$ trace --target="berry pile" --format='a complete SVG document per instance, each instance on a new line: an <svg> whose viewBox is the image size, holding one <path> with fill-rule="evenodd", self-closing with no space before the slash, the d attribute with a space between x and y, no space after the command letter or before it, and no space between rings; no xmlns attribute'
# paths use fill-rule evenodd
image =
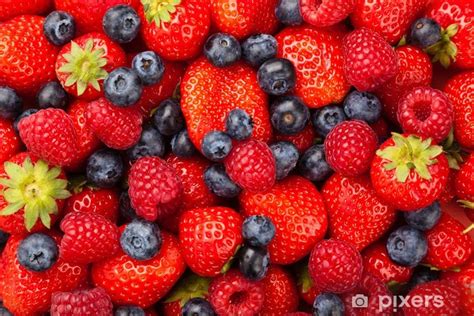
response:
<svg viewBox="0 0 474 316"><path fill-rule="evenodd" d="M474 1L465 0L26 0L0 2L0 315L21 316L146 316L270 316L417 315L474 316L474 63Z"/></svg>

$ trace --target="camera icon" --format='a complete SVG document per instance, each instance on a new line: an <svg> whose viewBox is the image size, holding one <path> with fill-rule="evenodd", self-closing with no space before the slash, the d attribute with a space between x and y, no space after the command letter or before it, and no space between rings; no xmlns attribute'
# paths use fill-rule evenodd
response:
<svg viewBox="0 0 474 316"><path fill-rule="evenodd" d="M367 308L368 306L368 298L366 295L362 294L357 294L352 297L352 307L355 308Z"/></svg>

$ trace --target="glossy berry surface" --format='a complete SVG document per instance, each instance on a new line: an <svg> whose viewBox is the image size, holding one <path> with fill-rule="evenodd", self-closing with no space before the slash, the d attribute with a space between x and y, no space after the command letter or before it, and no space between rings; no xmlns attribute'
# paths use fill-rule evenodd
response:
<svg viewBox="0 0 474 316"><path fill-rule="evenodd" d="M292 63L286 59L279 58L275 58L267 61L263 63L260 67L258 71L258 82L261 88L267 93L271 95L281 95L285 94L293 89L295 85L296 77L294 67Z"/></svg>
<svg viewBox="0 0 474 316"><path fill-rule="evenodd" d="M239 109L235 109L230 112L229 113L226 120L226 133L234 139L238 140L242 140L246 139L250 137L253 131L253 125L252 118L243 110Z"/></svg>
<svg viewBox="0 0 474 316"><path fill-rule="evenodd" d="M193 144L186 129L179 131L176 135L174 135L171 141L171 147L173 152L176 156L183 157L188 157L193 155L196 151L196 149Z"/></svg>
<svg viewBox="0 0 474 316"><path fill-rule="evenodd" d="M365 92L353 91L345 98L343 106L344 112L349 119L361 120L367 122L368 124L372 124L378 121L381 116L382 112L382 105L379 99L375 95Z"/></svg>
<svg viewBox="0 0 474 316"><path fill-rule="evenodd" d="M231 35L222 33L216 33L208 38L204 46L204 54L213 65L217 67L225 67L231 65L241 58L242 50L240 44L235 37Z"/></svg>
<svg viewBox="0 0 474 316"><path fill-rule="evenodd" d="M210 160L215 161L222 161L230 152L232 148L232 140L228 134L218 131L212 131L205 135L201 146L203 155Z"/></svg>
<svg viewBox="0 0 474 316"><path fill-rule="evenodd" d="M102 24L104 32L113 40L120 43L128 43L132 41L137 35L140 29L141 23L140 19L138 15L135 10L131 7L126 5L118 5L108 9L103 18Z"/></svg>
<svg viewBox="0 0 474 316"><path fill-rule="evenodd" d="M141 220L135 220L128 224L127 224L120 237L120 243L123 251L133 258L139 260L148 260L155 256L160 249L162 242L158 226L154 223Z"/></svg>
<svg viewBox="0 0 474 316"><path fill-rule="evenodd" d="M422 231L428 230L434 227L438 222L441 216L441 208L440 203L437 201L431 205L421 209L403 213L405 220L407 224L413 227Z"/></svg>
<svg viewBox="0 0 474 316"><path fill-rule="evenodd" d="M22 240L17 251L17 257L20 264L29 270L39 272L47 270L57 261L58 255L58 247L54 239L44 234L37 233L29 236Z"/></svg>
<svg viewBox="0 0 474 316"><path fill-rule="evenodd" d="M309 110L303 102L299 98L287 96L288 97L282 97L278 99L271 105L270 112L272 127L280 133L286 135L292 135L301 132L306 126L309 120L310 114Z"/></svg>
<svg viewBox="0 0 474 316"><path fill-rule="evenodd" d="M241 273L248 279L256 281L260 280L265 277L269 267L270 263L270 258L268 252L266 248L262 248L249 246L243 246L239 251L238 255L239 257L239 268Z"/></svg>
<svg viewBox="0 0 474 316"><path fill-rule="evenodd" d="M276 9L275 14L279 21L284 24L289 25L298 25L303 23L303 19L301 15L300 8L300 0L279 0Z"/></svg>
<svg viewBox="0 0 474 316"><path fill-rule="evenodd" d="M13 120L20 114L21 110L21 106L22 102L20 98L14 90L8 87L2 86L0 89L0 117L9 120Z"/></svg>
<svg viewBox="0 0 474 316"><path fill-rule="evenodd" d="M314 145L304 152L299 161L298 166L298 170L300 174L311 181L320 182L325 180L332 174L332 169L329 165L326 160L325 154L325 150L323 145Z"/></svg>
<svg viewBox="0 0 474 316"><path fill-rule="evenodd" d="M135 145L127 150L127 154L128 158L132 161L138 160L140 158L150 156L163 157L166 151L165 139L155 127L151 125L147 125L143 130L139 140Z"/></svg>
<svg viewBox="0 0 474 316"><path fill-rule="evenodd" d="M38 100L38 106L41 108L49 108L49 107L65 109L67 105L68 98L67 94L59 83L55 82L51 82L42 87L37 96Z"/></svg>
<svg viewBox="0 0 474 316"><path fill-rule="evenodd" d="M90 156L87 163L86 172L88 180L92 183L100 187L106 188L115 186L121 179L123 175L124 171L124 167L122 159L117 152L107 149L103 149L96 152Z"/></svg>
<svg viewBox="0 0 474 316"><path fill-rule="evenodd" d="M428 18L420 18L413 23L410 30L409 38L412 43L424 49L428 47L437 43L441 38L441 28L439 24L435 20Z"/></svg>
<svg viewBox="0 0 474 316"><path fill-rule="evenodd" d="M415 228L408 226L402 226L391 233L388 238L386 246L389 255L392 260L400 265L413 267L419 264L423 260L427 253L428 247L427 241L422 232Z"/></svg>
<svg viewBox="0 0 474 316"><path fill-rule="evenodd" d="M140 78L136 72L128 68L122 67L123 68L118 68L111 72L104 82L104 94L109 101L115 105L124 107L132 105L138 102L142 94L143 89Z"/></svg>
<svg viewBox="0 0 474 316"><path fill-rule="evenodd" d="M275 38L271 35L267 34L256 34L258 35L253 35L246 39L242 44L242 55L243 59L253 66L258 67L266 61L270 59L275 57L277 52L277 42Z"/></svg>
<svg viewBox="0 0 474 316"><path fill-rule="evenodd" d="M178 102L172 99L166 99L161 103L153 114L152 119L153 123L160 133L167 136L171 136L176 134L181 131L184 127L184 119Z"/></svg>
<svg viewBox="0 0 474 316"><path fill-rule="evenodd" d="M330 105L314 112L312 116L312 122L314 127L318 134L324 137L328 135L331 130L337 125L347 119L343 109L340 106Z"/></svg>
<svg viewBox="0 0 474 316"><path fill-rule="evenodd" d="M138 54L133 58L132 63L132 69L136 71L142 82L146 86L157 84L163 77L165 70L165 66L162 59L158 55L152 51L145 51Z"/></svg>
<svg viewBox="0 0 474 316"><path fill-rule="evenodd" d="M341 299L337 295L329 293L323 293L318 295L315 300L313 304L313 310L316 315L329 315L336 316L340 315L340 316L344 315L344 309L345 311L344 305Z"/></svg>
<svg viewBox="0 0 474 316"><path fill-rule="evenodd" d="M299 153L297 147L293 143L285 141L280 141L270 145L275 161L276 167L276 177L278 181L286 177L296 166L298 162L299 157Z"/></svg>
<svg viewBox="0 0 474 316"><path fill-rule="evenodd" d="M275 226L271 220L271 219L265 216L257 215L246 217L243 223L242 230L242 235L245 241L250 245L256 247L264 247L268 245L275 235Z"/></svg>
<svg viewBox="0 0 474 316"><path fill-rule="evenodd" d="M227 198L233 198L239 195L241 191L241 189L236 183L231 180L229 176L226 172L225 167L221 164L215 164L206 169L204 176L204 180L208 188L216 195L220 197Z"/></svg>
<svg viewBox="0 0 474 316"><path fill-rule="evenodd" d="M182 315L185 316L191 316L195 315L204 316L214 316L215 314L214 310L209 302L201 298L193 298L186 302L182 309Z"/></svg>
<svg viewBox="0 0 474 316"><path fill-rule="evenodd" d="M66 12L62 11L52 11L46 18L43 25L43 30L46 37L53 45L61 46L67 43L74 38L76 31L76 27L74 19L72 15Z"/></svg>

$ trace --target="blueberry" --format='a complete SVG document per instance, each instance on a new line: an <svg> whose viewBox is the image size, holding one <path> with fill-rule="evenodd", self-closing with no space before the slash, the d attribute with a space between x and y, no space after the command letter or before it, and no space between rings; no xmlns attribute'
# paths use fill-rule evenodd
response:
<svg viewBox="0 0 474 316"><path fill-rule="evenodd" d="M268 217L260 215L254 215L246 218L243 223L242 228L242 235L246 243L252 246L259 247L264 247L268 245L274 237L276 230L274 225L272 221Z"/></svg>
<svg viewBox="0 0 474 316"><path fill-rule="evenodd" d="M163 157L165 153L165 143L163 137L159 132L159 131L152 126L146 125L143 129L142 133L138 142L132 147L127 150L127 154L128 158L132 161L138 160L140 158L150 156Z"/></svg>
<svg viewBox="0 0 474 316"><path fill-rule="evenodd" d="M100 149L94 153L88 158L86 170L87 180L91 183L102 188L110 188L116 186L120 181L124 173L124 167L122 159L118 152L108 149Z"/></svg>
<svg viewBox="0 0 474 316"><path fill-rule="evenodd" d="M132 69L136 71L142 82L145 86L157 84L162 78L164 74L165 70L165 66L162 59L158 55L152 51L146 51L138 54L133 58L132 65Z"/></svg>
<svg viewBox="0 0 474 316"><path fill-rule="evenodd" d="M117 308L114 314L114 316L144 316L146 315L144 310L141 307L137 306L133 306L129 305L127 306L121 306Z"/></svg>
<svg viewBox="0 0 474 316"><path fill-rule="evenodd" d="M103 18L102 23L103 29L107 36L113 40L119 43L128 43L135 39L140 29L141 22L139 17L136 11L131 7L127 5L117 5L107 10Z"/></svg>
<svg viewBox="0 0 474 316"><path fill-rule="evenodd" d="M185 127L185 122L181 110L180 105L177 100L171 99L165 99L159 106L152 116L152 120L154 124L161 134L168 136L175 135Z"/></svg>
<svg viewBox="0 0 474 316"><path fill-rule="evenodd" d="M298 169L301 175L311 181L317 182L321 182L327 179L331 175L332 171L326 160L325 156L324 145L313 145L303 154L300 160L298 165Z"/></svg>
<svg viewBox="0 0 474 316"><path fill-rule="evenodd" d="M4 303L0 301L0 316L13 316L13 314L2 304Z"/></svg>
<svg viewBox="0 0 474 316"><path fill-rule="evenodd" d="M17 134L19 134L18 125L20 121L24 118L25 118L33 114L38 112L40 110L36 109L27 109L18 116L13 123L13 127Z"/></svg>
<svg viewBox="0 0 474 316"><path fill-rule="evenodd" d="M181 315L184 316L214 316L216 315L214 310L209 302L202 298L192 298L187 301L184 305L182 309Z"/></svg>
<svg viewBox="0 0 474 316"><path fill-rule="evenodd" d="M138 102L142 94L143 88L138 74L132 69L124 67L120 67L111 72L104 81L104 93L106 98L112 103L118 106L124 106L122 107L130 106Z"/></svg>
<svg viewBox="0 0 474 316"><path fill-rule="evenodd" d="M258 82L260 86L267 94L274 95L281 95L285 94L290 91L294 88L296 82L296 78L294 66L289 60L280 58L275 58L267 61L261 65L257 73L258 77Z"/></svg>
<svg viewBox="0 0 474 316"><path fill-rule="evenodd" d="M219 131L211 131L206 134L203 139L201 147L203 155L210 160L215 161L220 161L224 159L230 152L232 148L232 140L229 135L223 132Z"/></svg>
<svg viewBox="0 0 474 316"><path fill-rule="evenodd" d="M120 215L123 221L128 222L138 218L136 212L131 205L130 196L129 198L128 190L126 190L121 193L119 200L119 209Z"/></svg>
<svg viewBox="0 0 474 316"><path fill-rule="evenodd" d="M303 19L300 10L300 0L279 0L275 12L277 19L282 23L286 25L299 25L303 23Z"/></svg>
<svg viewBox="0 0 474 316"><path fill-rule="evenodd" d="M60 11L53 11L45 18L43 26L43 31L48 41L57 46L61 46L69 42L74 38L76 30L75 22L73 16L66 12Z"/></svg>
<svg viewBox="0 0 474 316"><path fill-rule="evenodd" d="M253 131L253 122L251 118L244 110L238 108L231 111L228 115L226 121L226 131L228 135L234 139L238 140L242 140L246 139L250 137Z"/></svg>
<svg viewBox="0 0 474 316"><path fill-rule="evenodd" d="M268 251L266 248L258 247L254 247L246 245L239 249L238 258L239 256L239 268L242 274L248 279L255 281L262 280L260 279L264 278L268 270L270 259Z"/></svg>
<svg viewBox="0 0 474 316"><path fill-rule="evenodd" d="M225 67L230 65L237 61L241 58L241 49L240 44L236 38L231 35L223 33L217 33L210 36L207 40L204 46L204 54L211 63L217 67Z"/></svg>
<svg viewBox="0 0 474 316"><path fill-rule="evenodd" d="M172 137L171 144L172 150L175 155L179 157L187 157L191 156L195 154L196 150L190 138L189 138L188 130L184 129Z"/></svg>
<svg viewBox="0 0 474 316"><path fill-rule="evenodd" d="M427 48L435 44L441 40L441 28L439 24L435 20L428 18L420 18L413 23L410 30L410 42L422 48Z"/></svg>
<svg viewBox="0 0 474 316"><path fill-rule="evenodd" d="M0 231L0 253L1 251L5 246L7 242L10 235L7 233L1 230Z"/></svg>
<svg viewBox="0 0 474 316"><path fill-rule="evenodd" d="M58 82L54 81L48 83L42 87L38 94L37 98L38 102L38 106L43 109L48 108L57 108L64 109L67 107L68 97L66 92Z"/></svg>
<svg viewBox="0 0 474 316"><path fill-rule="evenodd" d="M438 222L441 215L441 211L440 202L436 201L429 206L413 211L407 212L403 212L406 223L409 225L420 230L425 231L430 229L434 227Z"/></svg>
<svg viewBox="0 0 474 316"><path fill-rule="evenodd" d="M47 270L58 260L58 248L56 242L50 236L40 233L35 233L30 235L21 241L18 247L16 255L20 265L31 271L38 272Z"/></svg>
<svg viewBox="0 0 474 316"><path fill-rule="evenodd" d="M302 131L306 126L310 117L310 113L308 108L298 97L292 96L286 96L278 98L271 106L270 113L272 126L280 133L284 135L293 135Z"/></svg>
<svg viewBox="0 0 474 316"><path fill-rule="evenodd" d="M324 137L338 124L346 120L346 117L342 108L335 105L330 105L322 108L322 109L315 111L312 117L312 122L315 129L319 135Z"/></svg>
<svg viewBox="0 0 474 316"><path fill-rule="evenodd" d="M331 293L320 293L316 298L313 304L313 316L344 316L344 312L345 310L344 305L340 298L336 295Z"/></svg>
<svg viewBox="0 0 474 316"><path fill-rule="evenodd" d="M221 164L215 164L206 169L204 176L204 180L207 186L211 192L220 197L225 198L233 198L238 196L241 192L241 188L237 184L232 181L226 172L224 166Z"/></svg>
<svg viewBox="0 0 474 316"><path fill-rule="evenodd" d="M386 246L390 258L396 263L405 266L414 267L420 263L426 255L428 246L427 245L427 240L421 231L409 226L402 226L391 233L388 238Z"/></svg>
<svg viewBox="0 0 474 316"><path fill-rule="evenodd" d="M245 60L254 67L258 67L266 61L270 59L275 57L277 52L277 42L275 38L271 35L267 34L258 34L249 37L243 42L242 47L242 55Z"/></svg>
<svg viewBox="0 0 474 316"><path fill-rule="evenodd" d="M8 87L4 86L0 86L0 118L8 120L13 120L21 113L22 107L22 101L21 99L14 90Z"/></svg>
<svg viewBox="0 0 474 316"><path fill-rule="evenodd" d="M123 251L131 257L137 260L146 260L150 259L156 255L160 249L162 244L162 241L158 225L152 222L141 220L134 220L128 224L127 224L120 238L120 243Z"/></svg>
<svg viewBox="0 0 474 316"><path fill-rule="evenodd" d="M429 267L425 267L425 266L420 265L416 267L415 268L411 278L409 282L408 283L408 288L411 289L417 286L418 285L433 281L439 280L441 275L441 272L437 270L434 270Z"/></svg>
<svg viewBox="0 0 474 316"><path fill-rule="evenodd" d="M299 158L299 154L298 150L294 144L290 142L284 141L280 141L282 142L277 142L270 145L273 155L275 159L276 167L276 175L278 181L286 177L296 166Z"/></svg>
<svg viewBox="0 0 474 316"><path fill-rule="evenodd" d="M381 116L382 112L382 105L379 99L374 95L370 93L365 92L353 91L348 95L344 101L343 107L345 115L350 119L362 120L370 124L377 122Z"/></svg>

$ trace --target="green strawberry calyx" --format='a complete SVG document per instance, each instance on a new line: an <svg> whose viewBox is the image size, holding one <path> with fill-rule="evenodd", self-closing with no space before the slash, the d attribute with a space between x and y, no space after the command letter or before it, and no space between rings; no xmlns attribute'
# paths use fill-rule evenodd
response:
<svg viewBox="0 0 474 316"><path fill-rule="evenodd" d="M459 28L458 24L450 24L446 29L442 29L441 34L441 39L436 43L426 49L426 52L433 56L432 62L440 62L443 67L447 68L450 66L451 62L456 60L456 56L458 51L456 44L451 40L458 32Z"/></svg>
<svg viewBox="0 0 474 316"><path fill-rule="evenodd" d="M376 154L389 162L384 165L385 170L395 170L395 176L399 182L405 182L412 169L423 179L428 180L432 179L429 171L428 166L432 165L437 163L436 157L443 153L442 146L432 145L432 141L430 138L423 140L419 137L414 135L404 136L397 133L392 133L392 137L394 144L383 149L379 149Z"/></svg>
<svg viewBox="0 0 474 316"><path fill-rule="evenodd" d="M154 22L158 28L160 27L162 22L170 22L172 13L176 12L176 8L181 2L181 0L141 0L142 6L143 4L146 19L149 23Z"/></svg>
<svg viewBox="0 0 474 316"><path fill-rule="evenodd" d="M63 55L67 62L59 68L59 72L70 74L66 80L65 86L68 87L76 85L78 96L82 95L90 84L97 91L101 90L99 82L100 80L104 80L108 74L103 68L108 62L105 57L106 53L103 48L95 48L93 39L89 39L83 47L79 46L76 42L72 41L70 52Z"/></svg>
<svg viewBox="0 0 474 316"><path fill-rule="evenodd" d="M300 285L303 293L307 293L313 287L313 283L311 278L309 274L308 266L306 265L304 265L301 269L301 273L299 276L298 281L298 285Z"/></svg>
<svg viewBox="0 0 474 316"><path fill-rule="evenodd" d="M61 173L61 169L57 167L49 168L47 163L42 160L38 160L34 165L28 157L21 165L10 162L5 162L3 167L8 178L0 178L0 185L4 186L0 193L8 204L7 206L0 211L0 216L9 216L23 209L24 211L25 225L28 231L34 226L39 218L45 227L50 228L51 222L50 215L58 213L56 200L69 198L70 194L66 189L68 181L58 178Z"/></svg>
<svg viewBox="0 0 474 316"><path fill-rule="evenodd" d="M183 278L174 289L172 293L168 297L165 301L165 303L170 303L179 301L180 307L183 307L187 301L193 298L205 298L208 294L208 290L211 279L205 278L192 274L187 277Z"/></svg>

